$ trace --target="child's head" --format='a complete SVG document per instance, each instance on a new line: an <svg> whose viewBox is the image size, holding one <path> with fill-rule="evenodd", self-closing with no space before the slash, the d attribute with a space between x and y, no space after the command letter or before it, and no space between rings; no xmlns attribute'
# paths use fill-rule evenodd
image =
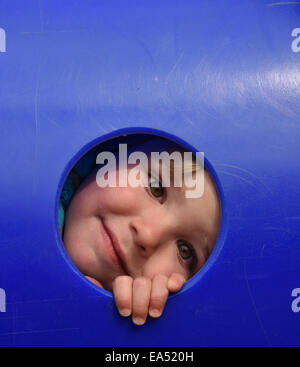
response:
<svg viewBox="0 0 300 367"><path fill-rule="evenodd" d="M155 187L150 177L148 187L99 187L96 182L97 168L83 182L74 195L67 210L64 233L64 242L66 249L74 263L84 275L95 279L101 283L104 288L111 290L113 280L119 275L129 275L134 278L141 276L152 278L158 274L169 275L173 273L180 273L187 279L200 269L206 261L216 242L220 221L220 208L218 196L214 183L208 172L204 169L204 194L199 198L186 198L186 187ZM136 148L149 154L149 146ZM118 179L123 168L117 167L115 172ZM167 151L178 150L178 146L163 148ZM128 165L127 174L133 169L135 165Z"/></svg>

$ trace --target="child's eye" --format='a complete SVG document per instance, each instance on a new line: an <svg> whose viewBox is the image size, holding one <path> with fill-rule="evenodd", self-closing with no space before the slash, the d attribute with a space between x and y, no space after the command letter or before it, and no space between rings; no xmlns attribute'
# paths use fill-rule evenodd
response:
<svg viewBox="0 0 300 367"><path fill-rule="evenodd" d="M151 195L158 199L160 201L162 201L164 199L165 195L165 189L166 188L162 187L160 180L157 179L152 177L149 177L149 185L148 185Z"/></svg>
<svg viewBox="0 0 300 367"><path fill-rule="evenodd" d="M193 255L193 251L189 245L185 242L180 240L180 241L177 242L178 252L179 250L179 255L185 260L186 260L190 259Z"/></svg>
<svg viewBox="0 0 300 367"><path fill-rule="evenodd" d="M188 263L191 268L192 269L197 262L197 258L194 250L193 247L186 242L182 240L178 240L177 243L178 253L181 259Z"/></svg>

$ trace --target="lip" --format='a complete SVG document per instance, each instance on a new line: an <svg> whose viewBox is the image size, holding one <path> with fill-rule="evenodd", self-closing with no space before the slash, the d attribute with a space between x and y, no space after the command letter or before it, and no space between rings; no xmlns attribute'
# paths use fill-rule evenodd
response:
<svg viewBox="0 0 300 367"><path fill-rule="evenodd" d="M100 229L100 231L103 239L103 243L107 254L109 258L115 267L123 273L128 274L126 261L123 253L120 246L117 238L114 234L107 226L101 218Z"/></svg>

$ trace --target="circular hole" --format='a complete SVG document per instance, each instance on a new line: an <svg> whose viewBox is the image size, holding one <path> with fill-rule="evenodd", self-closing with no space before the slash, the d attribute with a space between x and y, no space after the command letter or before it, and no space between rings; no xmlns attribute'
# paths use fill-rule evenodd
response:
<svg viewBox="0 0 300 367"><path fill-rule="evenodd" d="M58 204L58 218L60 234L66 251L75 267L91 282L107 290L112 292L112 283L117 276L126 275L133 279L142 276L152 279L159 274L169 276L173 273L180 273L187 281L202 269L215 247L220 230L221 216L221 205L219 195L219 189L215 173L206 158L186 143L177 138L160 136L148 133L131 133L95 143L78 156L63 183Z"/></svg>

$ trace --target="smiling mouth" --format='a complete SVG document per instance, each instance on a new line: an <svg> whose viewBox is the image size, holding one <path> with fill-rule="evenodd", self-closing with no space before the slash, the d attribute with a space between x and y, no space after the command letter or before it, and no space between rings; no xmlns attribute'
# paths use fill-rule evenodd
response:
<svg viewBox="0 0 300 367"><path fill-rule="evenodd" d="M102 219L101 220L101 229L102 237L104 237L104 245L106 249L108 255L112 263L124 274L128 275L128 272L126 262L117 239L111 230L107 227Z"/></svg>

